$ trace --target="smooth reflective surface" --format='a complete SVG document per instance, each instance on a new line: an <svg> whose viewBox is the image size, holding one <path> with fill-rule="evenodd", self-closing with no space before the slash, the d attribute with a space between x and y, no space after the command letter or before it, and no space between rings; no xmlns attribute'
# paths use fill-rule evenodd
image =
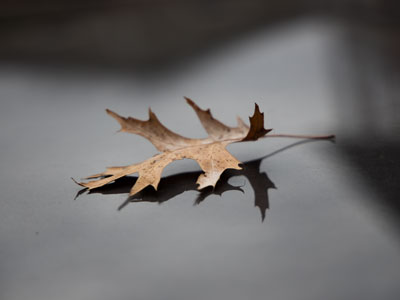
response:
<svg viewBox="0 0 400 300"><path fill-rule="evenodd" d="M399 104L377 100L390 117L376 119L373 135L365 135L364 115L356 113L363 102L352 100L354 93L346 94L340 81L352 80L342 76L340 64L346 57L346 44L340 31L315 21L297 23L280 29L279 34L263 31L167 72L148 77L126 72L95 72L3 64L0 70L0 139L1 143L0 178L1 201L0 218L0 299L152 299L399 299L400 250L396 202L399 162L394 150L398 144L399 118L393 118ZM127 193L136 177L129 177L73 200L80 188L70 180L104 170L106 166L130 164L141 161L156 153L151 144L140 137L115 132L119 125L105 114L104 109L109 107L119 113L145 119L149 105L167 127L185 136L200 137L205 135L194 114L182 99L183 95L192 97L203 108L210 107L215 117L228 124L233 124L237 114L244 119L251 114L255 100L266 115L266 126L274 128L274 133L337 134L336 144L326 141L307 142L267 138L257 142L230 145L228 149L243 163L243 171L227 171L215 190L196 191L195 182L200 170L194 161L179 161L166 168L158 192L147 190L136 197L127 200Z"/></svg>

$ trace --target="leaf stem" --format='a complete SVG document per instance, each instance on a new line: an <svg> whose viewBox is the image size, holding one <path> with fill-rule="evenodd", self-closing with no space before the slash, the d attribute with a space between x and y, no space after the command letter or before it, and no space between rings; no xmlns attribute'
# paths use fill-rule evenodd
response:
<svg viewBox="0 0 400 300"><path fill-rule="evenodd" d="M302 135L284 134L268 134L264 136L265 138L272 137L291 138L310 139L334 139L335 137L335 135Z"/></svg>

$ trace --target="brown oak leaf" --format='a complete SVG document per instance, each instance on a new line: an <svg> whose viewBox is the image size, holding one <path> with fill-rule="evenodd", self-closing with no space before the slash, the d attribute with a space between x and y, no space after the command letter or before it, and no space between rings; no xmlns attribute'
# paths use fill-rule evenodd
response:
<svg viewBox="0 0 400 300"><path fill-rule="evenodd" d="M118 121L121 126L120 131L141 135L150 141L161 153L154 156L140 163L121 167L108 167L105 172L87 177L88 182L76 182L80 185L91 190L105 185L130 174L138 173L138 178L130 192L131 197L148 186L152 186L157 190L163 169L169 164L174 161L186 158L195 160L204 172L197 178L198 190L210 186L214 188L222 173L228 169L241 169L240 162L226 150L226 146L234 142L254 141L268 133L271 129L264 129L264 114L260 112L258 105L256 103L254 114L250 119L250 128L239 117L237 127L230 127L213 118L210 110L202 110L190 99L185 97L186 101L194 110L208 135L205 139L193 139L184 137L173 132L167 128L161 123L153 112L149 109L149 118L146 122L131 117L125 118L112 111L107 109L107 113Z"/></svg>

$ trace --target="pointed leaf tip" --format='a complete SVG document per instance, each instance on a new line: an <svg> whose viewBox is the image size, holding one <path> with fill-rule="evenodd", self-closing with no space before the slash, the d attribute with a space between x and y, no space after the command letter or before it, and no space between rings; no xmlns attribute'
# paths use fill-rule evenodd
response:
<svg viewBox="0 0 400 300"><path fill-rule="evenodd" d="M149 117L149 119L150 121L155 120L153 121L158 121L158 119L156 115L151 109L150 106L148 111Z"/></svg>
<svg viewBox="0 0 400 300"><path fill-rule="evenodd" d="M106 111L106 113L112 117L114 117L116 119L121 117L118 115L118 114L111 110L107 108L105 111Z"/></svg>
<svg viewBox="0 0 400 300"><path fill-rule="evenodd" d="M188 97L184 96L185 101L186 99L187 104L188 104L195 110L196 110L200 109L194 101Z"/></svg>

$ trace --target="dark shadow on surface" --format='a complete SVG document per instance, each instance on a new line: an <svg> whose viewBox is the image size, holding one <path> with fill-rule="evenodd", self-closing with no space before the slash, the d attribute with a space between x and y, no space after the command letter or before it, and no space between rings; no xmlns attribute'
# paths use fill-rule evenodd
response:
<svg viewBox="0 0 400 300"><path fill-rule="evenodd" d="M336 108L342 139L338 146L344 160L344 164L350 164L358 174L368 188L376 194L379 201L371 202L373 208L385 213L385 215L396 222L400 229L400 122L400 91L399 87L400 71L400 27L392 25L363 27L350 23L343 29L343 39L340 49L341 57L331 57L330 66L332 81L335 86L334 90L336 94Z"/></svg>
<svg viewBox="0 0 400 300"><path fill-rule="evenodd" d="M225 191L239 191L245 193L240 186L234 186L229 183L229 179L236 176L245 176L249 182L254 192L254 205L259 208L262 221L264 221L266 214L266 210L269 209L269 200L268 189L276 189L275 184L271 181L266 172L260 172L260 165L263 160L291 148L304 144L318 141L316 140L302 140L277 150L263 157L241 164L242 170L229 169L224 172L214 189L210 187L200 191L193 204L198 205L211 195L217 195L221 196ZM120 210L132 203L144 202L163 203L170 200L186 191L197 190L196 180L202 172L196 171L167 176L160 181L157 191L150 187L145 189L133 196L127 198L118 208ZM112 183L89 191L89 194L127 194L135 183L138 177L128 176L119 179ZM75 199L79 196L87 191L87 189L81 189L78 193Z"/></svg>
<svg viewBox="0 0 400 300"><path fill-rule="evenodd" d="M342 152L344 157L356 167L369 187L376 192L379 197L379 203L373 203L387 212L391 213L400 226L400 186L399 182L400 176L400 142L390 142L369 143L365 140L364 142L356 143L344 142L339 148Z"/></svg>

